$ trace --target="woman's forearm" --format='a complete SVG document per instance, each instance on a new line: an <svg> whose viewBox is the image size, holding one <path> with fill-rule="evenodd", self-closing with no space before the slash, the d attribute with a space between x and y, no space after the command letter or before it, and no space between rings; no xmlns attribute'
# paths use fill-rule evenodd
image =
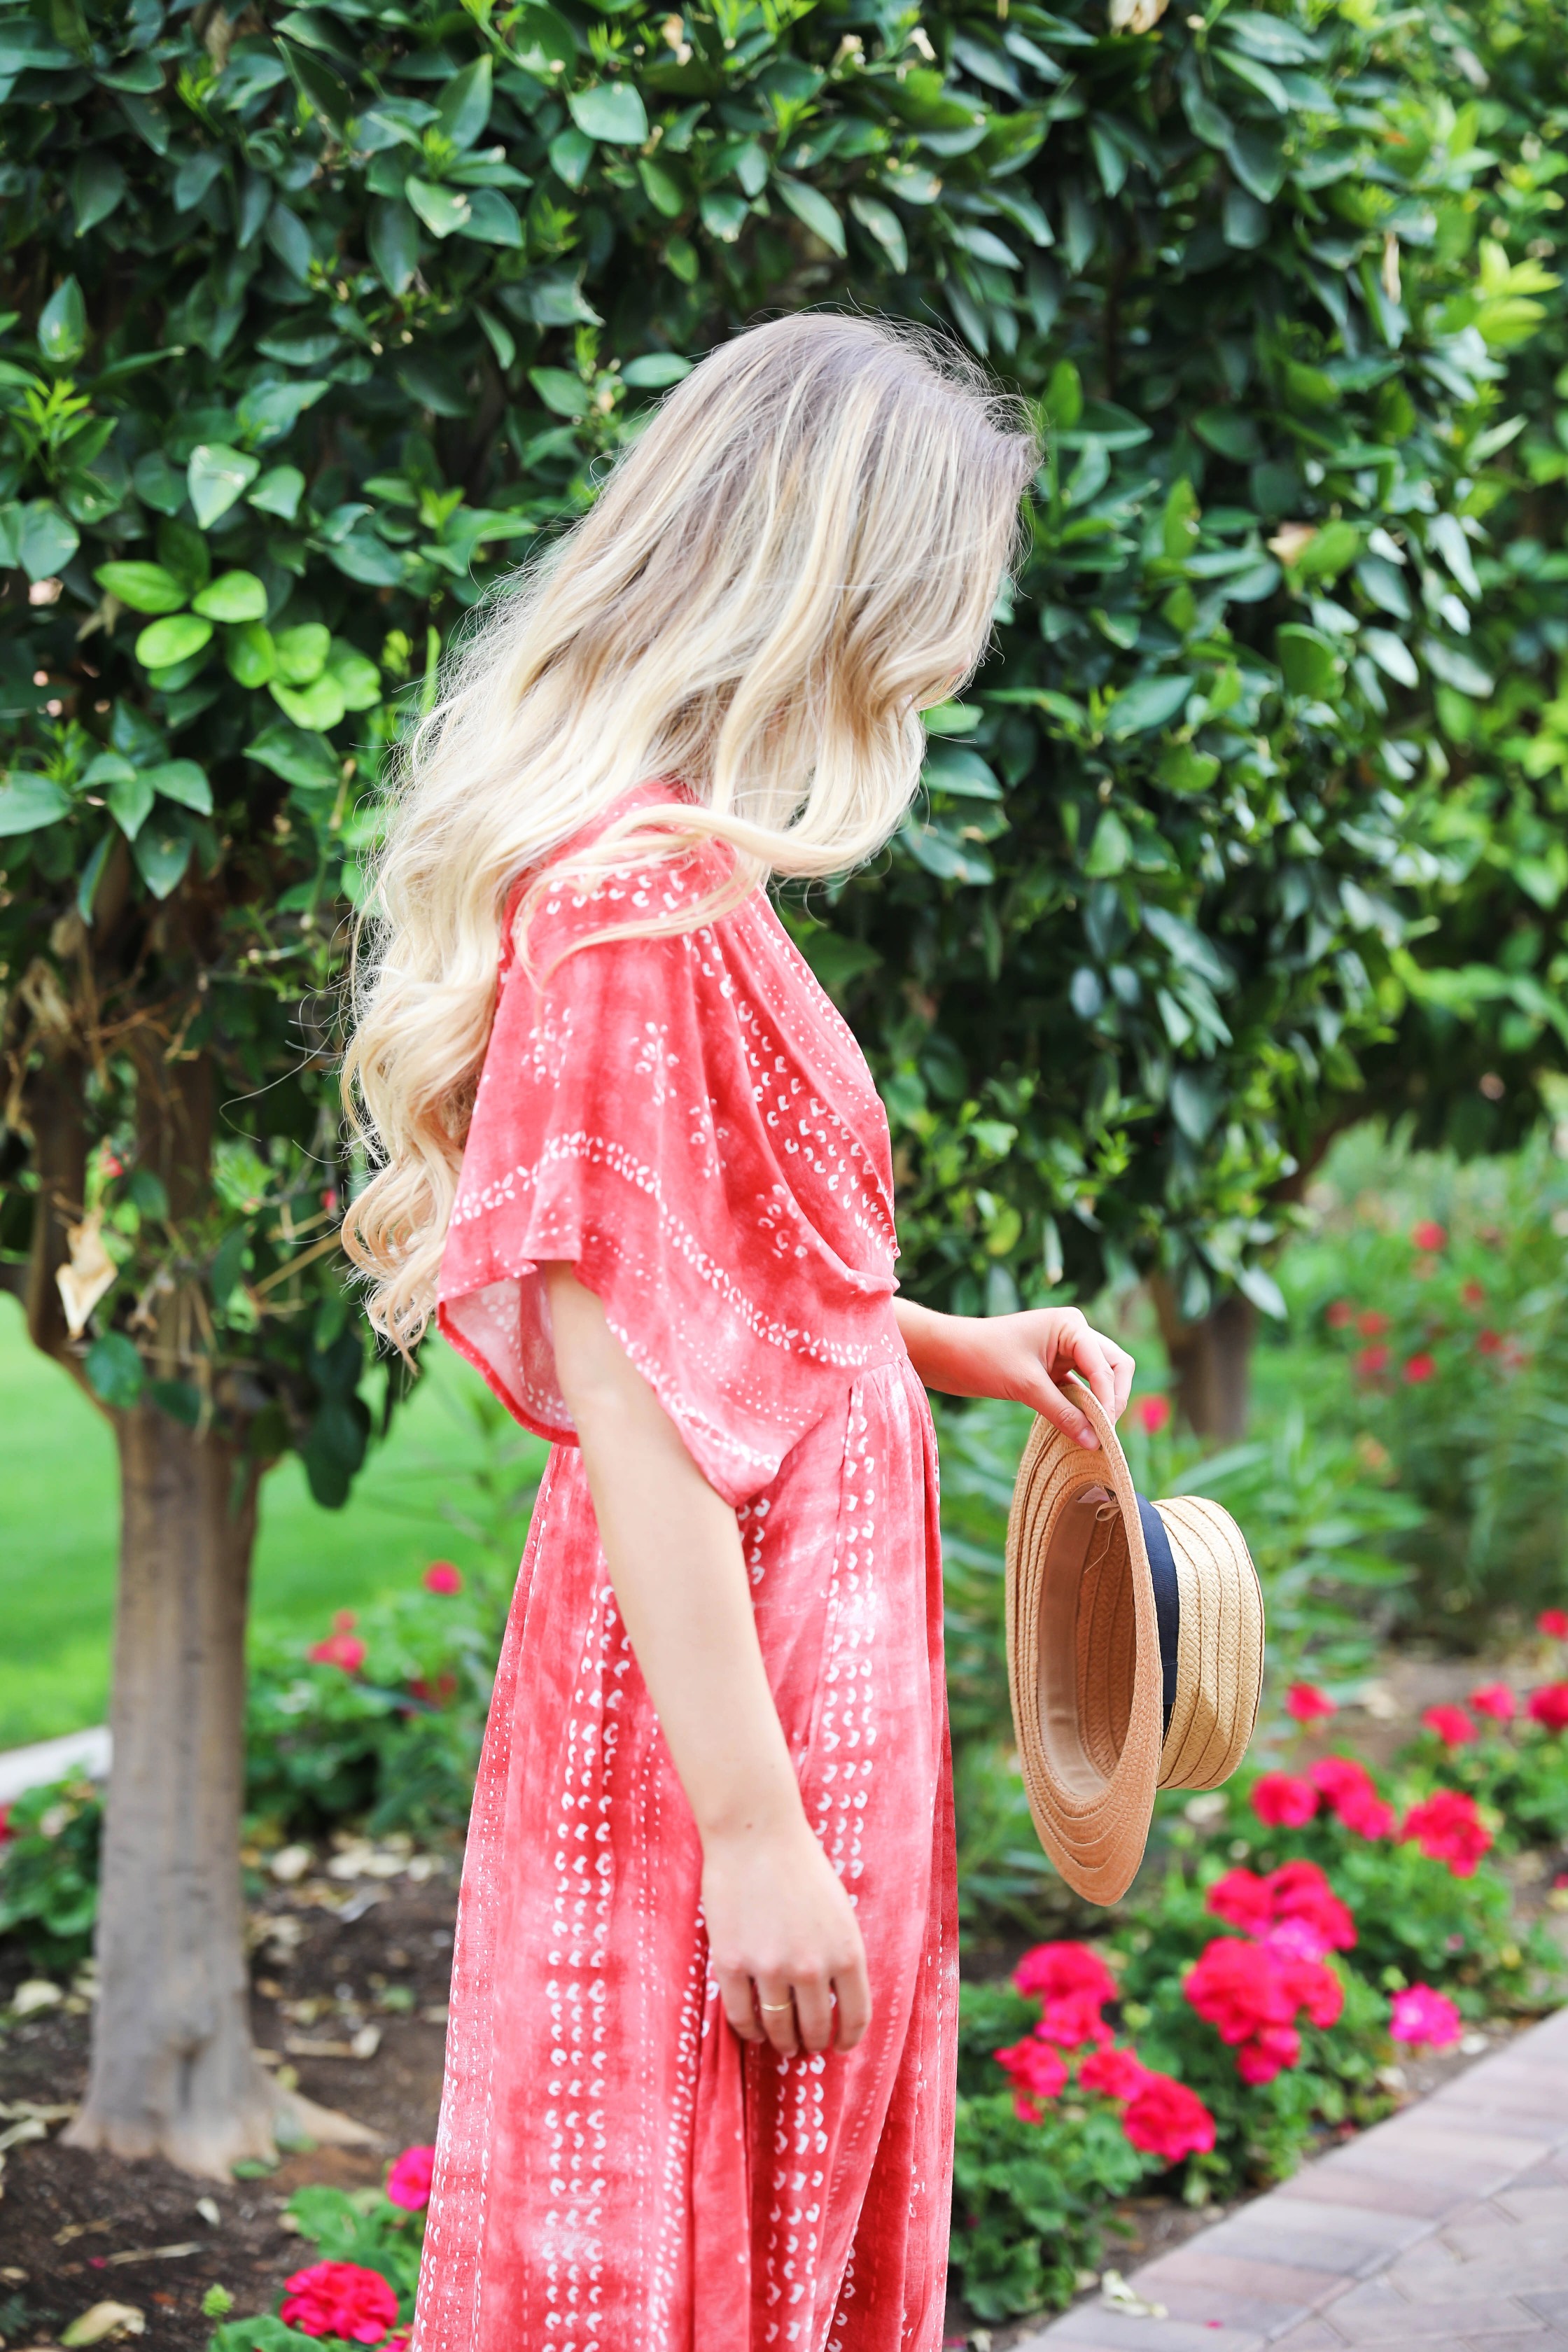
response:
<svg viewBox="0 0 1568 2352"><path fill-rule="evenodd" d="M753 1829L791 1826L803 1817L798 1786L763 1667L741 1541L733 1511L704 1479L668 1418L610 1329L601 1302L563 1265L546 1270L559 1381L576 1426L599 1531L619 1610L700 1833L707 1839Z"/></svg>

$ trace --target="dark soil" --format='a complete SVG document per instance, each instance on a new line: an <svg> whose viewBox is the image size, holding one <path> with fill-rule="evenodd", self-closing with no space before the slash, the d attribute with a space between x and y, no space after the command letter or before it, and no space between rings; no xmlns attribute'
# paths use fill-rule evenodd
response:
<svg viewBox="0 0 1568 2352"><path fill-rule="evenodd" d="M455 1891L449 1876L410 1888L316 1881L268 1896L255 1918L253 2033L305 2095L375 2129L383 2144L373 2149L322 2147L291 2153L269 2174L239 2181L197 2179L159 2160L130 2163L60 2147L56 2118L46 2139L12 2146L5 2158L0 2218L0 2341L12 2347L56 2343L60 2330L95 2303L110 2298L142 2312L146 2352L203 2352L216 2323L201 2312L202 2297L216 2284L233 2295L235 2316L273 2310L285 2277L310 2255L281 2221L289 2196L307 2182L353 2188L381 2181L387 2161L405 2146L433 2141L440 2092ZM17 2022L0 2041L0 2095L8 2128L23 2101L47 2107L75 2104L85 2087L89 2017L86 2001L71 2000ZM379 2045L368 2059L300 2053L298 2044L347 2044L368 2026L380 2028ZM37 1970L10 1945L0 1947L0 2003Z"/></svg>

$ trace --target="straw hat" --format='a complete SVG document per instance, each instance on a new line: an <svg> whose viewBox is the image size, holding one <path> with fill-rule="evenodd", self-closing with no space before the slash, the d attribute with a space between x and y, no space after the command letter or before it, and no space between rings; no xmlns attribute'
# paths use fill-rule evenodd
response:
<svg viewBox="0 0 1568 2352"><path fill-rule="evenodd" d="M1131 1885L1143 1855L1157 1789L1210 1789L1227 1779L1244 1757L1254 1727L1262 1678L1264 1620L1258 1580L1239 1528L1215 1502L1194 1496L1152 1504L1138 1496L1113 1427L1083 1384L1073 1394L1100 1442L1094 1453L1037 1417L1019 1468L1010 1513L1006 1557L1006 1633L1012 1706L1026 1790L1039 1839L1061 1874L1081 1896L1101 1905L1116 1901Z"/></svg>

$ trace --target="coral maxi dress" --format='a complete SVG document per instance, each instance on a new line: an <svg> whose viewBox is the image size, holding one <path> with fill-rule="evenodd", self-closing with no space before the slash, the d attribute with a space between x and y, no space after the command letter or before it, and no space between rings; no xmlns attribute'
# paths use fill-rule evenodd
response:
<svg viewBox="0 0 1568 2352"><path fill-rule="evenodd" d="M567 942L706 894L726 854L711 847L606 880L559 884L535 906L526 970L507 959L441 1275L440 1325L523 1423L556 1441L538 1500L494 1690L462 1880L438 2147L414 2342L419 2352L929 2352L942 2335L952 2112L957 1961L933 1440L927 1404L891 1314L895 1247L888 1123L856 1042L760 892L697 930L589 944L551 967ZM875 2021L856 2052L785 2058L733 2036L707 1960L698 1836L613 1597L573 1428L555 1381L541 1262L570 1260L740 1525L765 1663L810 1819L854 1903L868 1951Z"/></svg>

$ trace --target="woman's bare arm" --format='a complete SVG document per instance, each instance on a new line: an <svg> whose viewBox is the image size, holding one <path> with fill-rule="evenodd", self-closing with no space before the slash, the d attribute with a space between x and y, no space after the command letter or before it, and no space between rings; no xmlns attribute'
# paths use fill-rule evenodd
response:
<svg viewBox="0 0 1568 2352"><path fill-rule="evenodd" d="M712 1958L727 2016L738 2033L784 2051L854 2047L871 2013L864 1949L851 1904L810 1827L764 1670L735 1514L700 1473L677 1430L609 1328L601 1302L563 1263L545 1267L558 1380L577 1431L600 1535L621 1614L697 1825L703 1850L702 1901Z"/></svg>
<svg viewBox="0 0 1568 2352"><path fill-rule="evenodd" d="M926 1387L959 1396L1006 1399L1027 1403L1089 1449L1099 1444L1091 1427L1064 1386L1068 1371L1079 1371L1112 1423L1126 1407L1135 1367L1132 1357L1090 1327L1079 1308L1042 1309L986 1318L949 1316L898 1297L893 1303L900 1329L916 1372Z"/></svg>

